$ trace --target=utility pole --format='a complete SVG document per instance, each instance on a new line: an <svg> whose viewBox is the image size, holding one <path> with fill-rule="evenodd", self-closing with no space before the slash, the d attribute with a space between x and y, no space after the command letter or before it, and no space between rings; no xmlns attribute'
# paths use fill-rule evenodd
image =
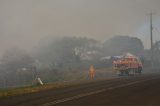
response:
<svg viewBox="0 0 160 106"><path fill-rule="evenodd" d="M152 21L153 17L153 13L151 11L150 16L150 34L151 48L151 65L153 69L154 61L154 57L153 44L153 25Z"/></svg>

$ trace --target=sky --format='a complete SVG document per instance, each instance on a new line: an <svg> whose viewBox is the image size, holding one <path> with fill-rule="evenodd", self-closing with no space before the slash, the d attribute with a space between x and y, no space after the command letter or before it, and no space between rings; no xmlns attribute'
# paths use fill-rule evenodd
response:
<svg viewBox="0 0 160 106"><path fill-rule="evenodd" d="M140 38L143 41L145 48L149 48L150 43L149 38L149 14L152 10L155 13L153 17L153 24L155 28L153 33L154 35L154 41L160 40L160 0L0 0L0 55L4 53L4 51L10 48L15 47L19 47L28 51L33 50L38 44L38 42L48 36L76 36L89 37L104 41L105 40L118 35L124 35L136 37Z"/></svg>

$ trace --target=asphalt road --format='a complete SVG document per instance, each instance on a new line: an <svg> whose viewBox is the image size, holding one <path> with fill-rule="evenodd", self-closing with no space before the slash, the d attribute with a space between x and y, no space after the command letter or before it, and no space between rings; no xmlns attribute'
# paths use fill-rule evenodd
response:
<svg viewBox="0 0 160 106"><path fill-rule="evenodd" d="M44 91L42 92L13 97L0 100L0 106L160 106L160 74L146 74L144 75L140 75L127 77L123 77L115 78L104 80L99 80L86 83L73 86L56 89Z"/></svg>

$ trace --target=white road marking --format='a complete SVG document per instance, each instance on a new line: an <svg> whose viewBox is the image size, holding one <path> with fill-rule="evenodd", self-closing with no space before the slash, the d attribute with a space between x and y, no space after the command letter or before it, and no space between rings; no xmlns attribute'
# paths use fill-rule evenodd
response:
<svg viewBox="0 0 160 106"><path fill-rule="evenodd" d="M155 79L157 78L151 78L153 79L143 80L137 81L125 84L120 85L115 87L110 87L106 89L110 90L118 88L125 87L131 85L132 85L143 82Z"/></svg>
<svg viewBox="0 0 160 106"><path fill-rule="evenodd" d="M76 96L71 97L58 100L44 104L38 106L49 106L60 103L68 101L75 99L76 99L87 96L100 93L106 91L106 89L101 89L103 90L98 90L96 91L83 94L80 94Z"/></svg>
<svg viewBox="0 0 160 106"><path fill-rule="evenodd" d="M76 99L77 99L88 96L100 93L105 92L105 91L114 89L124 87L131 85L132 85L143 82L155 79L158 79L156 78L151 78L153 79L142 80L129 83L120 85L115 87L110 87L106 89L103 89L91 92L77 95L72 97L64 98L65 99L56 100L52 102L46 103L38 106L51 106L56 104L65 102L70 101Z"/></svg>

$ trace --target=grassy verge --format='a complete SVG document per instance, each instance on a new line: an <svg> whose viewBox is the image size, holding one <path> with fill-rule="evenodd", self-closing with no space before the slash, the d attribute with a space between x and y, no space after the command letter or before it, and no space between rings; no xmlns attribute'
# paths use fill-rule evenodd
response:
<svg viewBox="0 0 160 106"><path fill-rule="evenodd" d="M48 84L42 85L44 86L31 86L21 87L5 89L0 89L0 99L13 96L21 95L25 94L34 93L46 90L59 88L71 86L77 85L83 83L87 83L91 81L88 78L88 71L76 71L74 72L66 72L65 75L64 80L60 82ZM111 67L110 69L106 68L104 69L100 69L98 70L97 68L96 73L96 79L104 79L108 77L109 76L113 76L111 75L116 73L113 73L113 69ZM67 82L64 82L65 81Z"/></svg>
<svg viewBox="0 0 160 106"><path fill-rule="evenodd" d="M4 89L0 89L0 99L13 96L21 95L25 94L34 93L46 90L59 88L68 86L71 84L65 83L67 84L61 83L58 83L54 84L46 84L42 86L30 86L24 87L14 88Z"/></svg>

